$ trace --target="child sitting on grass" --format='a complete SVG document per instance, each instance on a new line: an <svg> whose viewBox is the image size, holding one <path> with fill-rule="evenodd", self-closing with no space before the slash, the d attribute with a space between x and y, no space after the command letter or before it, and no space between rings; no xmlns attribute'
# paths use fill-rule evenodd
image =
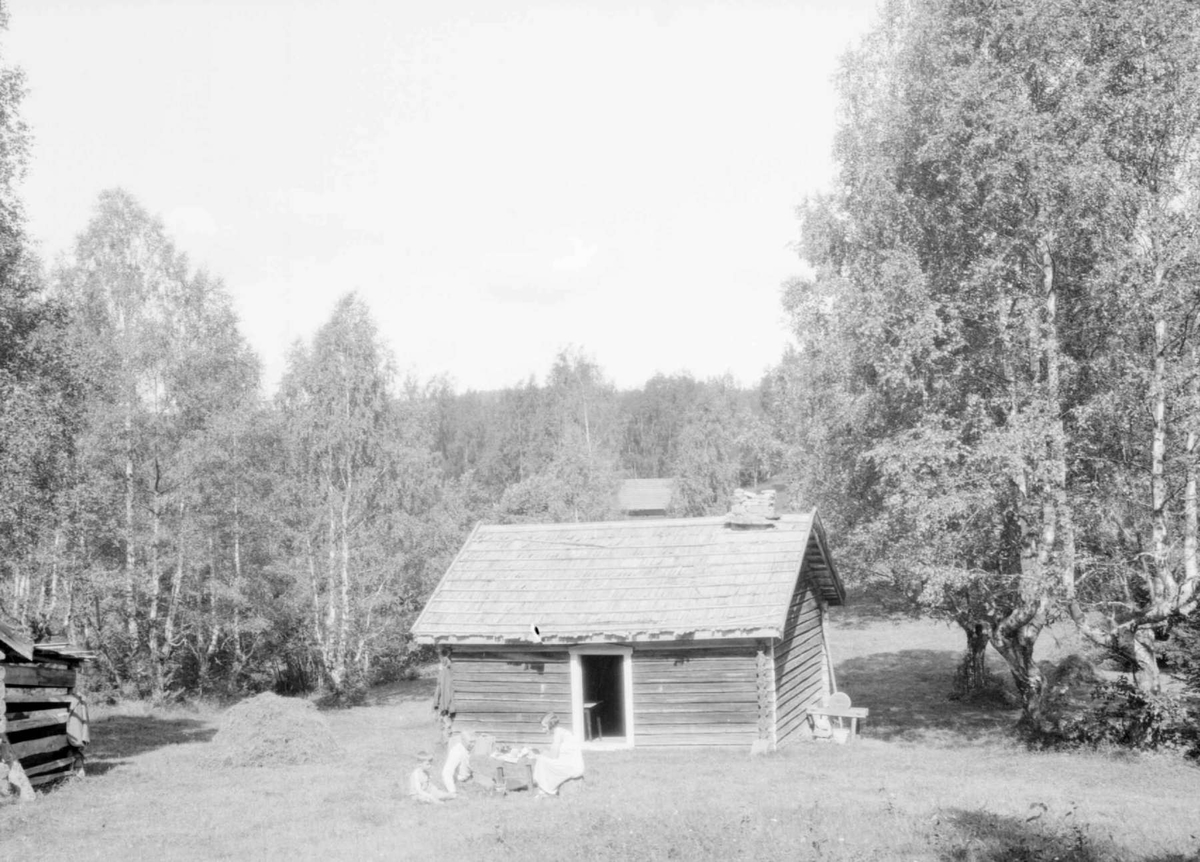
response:
<svg viewBox="0 0 1200 862"><path fill-rule="evenodd" d="M431 781L430 772L433 761L433 756L427 752L422 750L415 755L419 765L414 769L409 778L409 795L415 801L428 804L439 803L446 799L455 797L453 793L442 791Z"/></svg>

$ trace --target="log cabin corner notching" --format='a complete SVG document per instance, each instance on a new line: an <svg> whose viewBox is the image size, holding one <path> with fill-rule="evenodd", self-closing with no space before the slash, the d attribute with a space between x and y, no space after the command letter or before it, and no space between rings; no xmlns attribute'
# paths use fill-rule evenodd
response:
<svg viewBox="0 0 1200 862"><path fill-rule="evenodd" d="M746 526L723 517L580 524L479 526L475 529L445 574L413 628L417 642L438 646L442 665L438 702L457 728L485 731L513 745L543 742L537 720L548 710L564 715L589 747L784 744L798 735L808 709L832 691L824 623L826 606L841 604L845 596L815 511Z"/></svg>

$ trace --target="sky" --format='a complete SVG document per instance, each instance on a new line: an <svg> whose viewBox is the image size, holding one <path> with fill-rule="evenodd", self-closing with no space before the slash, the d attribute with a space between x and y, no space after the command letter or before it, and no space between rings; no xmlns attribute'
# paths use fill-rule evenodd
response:
<svg viewBox="0 0 1200 862"><path fill-rule="evenodd" d="M797 253L797 205L832 182L831 150L837 107L833 79L840 57L874 21L876 0L720 0L712 3L467 0L6 0L11 18L2 57L26 73L28 92L21 110L34 139L22 191L31 237L47 264L68 253L105 188L123 187L159 218L194 265L222 278L236 305L244 335L263 360L268 391L279 381L290 344L311 338L343 295L353 290L366 302L403 375L447 375L460 391L497 389L545 375L559 350L571 348L593 358L619 388L638 387L656 373L728 374L751 385L781 356L788 337L779 296L782 283L804 271Z"/></svg>

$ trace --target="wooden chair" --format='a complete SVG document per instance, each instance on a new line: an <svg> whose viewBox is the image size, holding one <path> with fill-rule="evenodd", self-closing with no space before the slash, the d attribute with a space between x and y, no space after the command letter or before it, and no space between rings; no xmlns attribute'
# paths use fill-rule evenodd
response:
<svg viewBox="0 0 1200 862"><path fill-rule="evenodd" d="M601 721L597 708L604 702L600 701L594 702L585 702L583 706L584 728L584 737L585 741L598 740L603 740Z"/></svg>
<svg viewBox="0 0 1200 862"><path fill-rule="evenodd" d="M834 733L834 740L841 741L838 737L843 737L845 742L852 742L857 734L859 720L866 719L869 714L869 709L861 707L853 707L849 696L843 692L836 692L823 699L822 704L816 707L810 707L807 712L811 716L823 716L836 723L836 729Z"/></svg>

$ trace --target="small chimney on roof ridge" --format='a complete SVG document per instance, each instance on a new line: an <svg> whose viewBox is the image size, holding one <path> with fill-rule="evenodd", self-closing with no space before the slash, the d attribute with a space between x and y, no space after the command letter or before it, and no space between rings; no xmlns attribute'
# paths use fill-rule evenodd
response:
<svg viewBox="0 0 1200 862"><path fill-rule="evenodd" d="M772 522L779 519L776 509L776 491L771 489L756 492L745 489L738 489L733 496L727 522L732 527L760 527L773 526Z"/></svg>

